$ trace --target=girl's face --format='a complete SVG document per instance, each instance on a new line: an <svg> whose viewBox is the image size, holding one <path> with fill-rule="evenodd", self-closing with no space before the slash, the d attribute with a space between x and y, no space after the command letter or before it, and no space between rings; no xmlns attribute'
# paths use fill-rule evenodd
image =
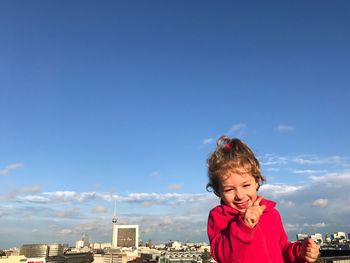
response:
<svg viewBox="0 0 350 263"><path fill-rule="evenodd" d="M253 202L257 199L257 194L258 184L255 179L251 174L244 172L240 173L239 171L234 171L236 172L231 172L225 177L221 180L219 191L220 191L220 195L225 204L241 212L245 212L248 207L252 206Z"/></svg>

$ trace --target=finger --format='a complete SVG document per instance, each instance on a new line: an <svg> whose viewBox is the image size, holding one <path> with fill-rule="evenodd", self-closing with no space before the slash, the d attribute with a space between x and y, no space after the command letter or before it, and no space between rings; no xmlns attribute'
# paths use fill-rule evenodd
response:
<svg viewBox="0 0 350 263"><path fill-rule="evenodd" d="M266 208L266 206L265 205L261 205L260 208L261 213L263 213L263 212Z"/></svg>
<svg viewBox="0 0 350 263"><path fill-rule="evenodd" d="M305 255L305 260L306 258L307 262L313 262L317 260L317 256L319 255L309 254L308 253Z"/></svg>
<svg viewBox="0 0 350 263"><path fill-rule="evenodd" d="M318 245L315 243L307 243L307 246L305 247L310 248L314 248L314 249L318 248Z"/></svg>
<svg viewBox="0 0 350 263"><path fill-rule="evenodd" d="M306 255L311 256L315 256L316 258L317 253L318 255L317 251L313 250L309 251L306 251Z"/></svg>
<svg viewBox="0 0 350 263"><path fill-rule="evenodd" d="M316 246L316 242L311 238L308 238L306 242L306 245L309 247Z"/></svg>
<svg viewBox="0 0 350 263"><path fill-rule="evenodd" d="M308 252L307 251L306 256L313 259L317 259L318 255L319 255L319 251L310 251L312 252Z"/></svg>
<svg viewBox="0 0 350 263"><path fill-rule="evenodd" d="M253 205L259 206L261 201L264 197L265 196L261 196L259 197L254 201Z"/></svg>
<svg viewBox="0 0 350 263"><path fill-rule="evenodd" d="M307 256L305 256L306 261L309 262L314 262L317 260L315 258L311 258Z"/></svg>
<svg viewBox="0 0 350 263"><path fill-rule="evenodd" d="M318 251L319 251L319 248L316 246L308 246L306 250L309 251L315 251L313 252Z"/></svg>
<svg viewBox="0 0 350 263"><path fill-rule="evenodd" d="M247 219L249 218L245 219L246 224L251 227L254 227L255 225L255 224L252 219Z"/></svg>
<svg viewBox="0 0 350 263"><path fill-rule="evenodd" d="M247 219L257 221L259 219L260 215L260 211L256 210L257 211L252 211L248 214L246 216Z"/></svg>
<svg viewBox="0 0 350 263"><path fill-rule="evenodd" d="M311 253L312 254L317 253L317 250L312 248L307 248L306 251L307 253Z"/></svg>
<svg viewBox="0 0 350 263"><path fill-rule="evenodd" d="M314 250L312 251L308 251L307 250L306 255L310 255L309 256L317 258L320 253L318 250Z"/></svg>
<svg viewBox="0 0 350 263"><path fill-rule="evenodd" d="M309 243L316 245L317 245L316 240L312 239L314 238L309 238L310 243L309 241Z"/></svg>

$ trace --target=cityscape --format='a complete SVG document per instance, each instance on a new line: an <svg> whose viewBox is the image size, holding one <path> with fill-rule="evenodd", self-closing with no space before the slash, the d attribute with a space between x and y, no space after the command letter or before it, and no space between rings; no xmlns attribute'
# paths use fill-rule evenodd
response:
<svg viewBox="0 0 350 263"><path fill-rule="evenodd" d="M150 240L144 241L140 238L139 231L139 225L119 225L115 214L112 220L112 225L111 238L110 242L90 242L88 233L82 233L81 239L75 241L75 245L54 243L48 244L24 244L19 248L9 248L0 250L0 263L92 263L141 263L145 262L160 263L202 263L215 262L210 255L210 245L204 242L183 242L170 240L166 243L155 244ZM348 262L350 259L350 233L340 232L337 232L323 236L321 233L315 233L310 235L305 233L300 233L296 235L296 240L301 241L308 238L314 239L320 248L320 256L317 262Z"/></svg>

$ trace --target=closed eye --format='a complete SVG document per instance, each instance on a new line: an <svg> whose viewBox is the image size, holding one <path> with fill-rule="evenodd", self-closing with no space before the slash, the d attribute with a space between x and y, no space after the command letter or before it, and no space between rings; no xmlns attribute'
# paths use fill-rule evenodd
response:
<svg viewBox="0 0 350 263"><path fill-rule="evenodd" d="M247 184L243 185L243 187L248 188L252 185L250 184Z"/></svg>

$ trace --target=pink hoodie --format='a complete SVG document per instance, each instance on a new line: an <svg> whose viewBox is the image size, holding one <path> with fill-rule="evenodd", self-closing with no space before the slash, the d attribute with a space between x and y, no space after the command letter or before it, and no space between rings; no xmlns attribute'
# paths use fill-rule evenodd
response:
<svg viewBox="0 0 350 263"><path fill-rule="evenodd" d="M215 261L222 263L244 262L251 263L259 262L263 263L268 262L275 263L286 262L290 263L295 262L305 262L300 256L299 252L301 244L300 242L289 242L283 227L281 218L279 213L275 208L275 202L264 199L259 203L266 206L266 208L261 216L257 225L252 229L243 222L243 214L236 210L222 203L211 210L209 214L207 229L211 247L211 253Z"/></svg>

